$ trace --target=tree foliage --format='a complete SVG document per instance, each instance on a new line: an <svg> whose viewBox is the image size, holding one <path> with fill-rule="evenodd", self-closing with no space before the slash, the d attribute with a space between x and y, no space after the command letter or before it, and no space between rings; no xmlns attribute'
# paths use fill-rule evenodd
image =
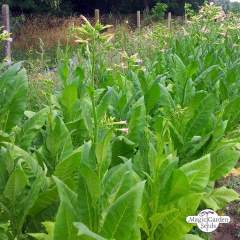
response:
<svg viewBox="0 0 240 240"><path fill-rule="evenodd" d="M92 13L95 8L99 8L102 12L125 13L130 13L140 9L141 10L146 10L147 12L157 3L164 3L168 5L168 9L177 15L183 14L184 10L184 5L186 2L191 4L196 9L205 1L201 0L146 0L118 0L120 1L112 0L87 0L83 1L77 0L25 0L18 1L14 0L0 0L1 4L5 3L9 4L13 11L17 12L38 13L45 12L49 13L53 13L70 14L75 12L84 13Z"/></svg>

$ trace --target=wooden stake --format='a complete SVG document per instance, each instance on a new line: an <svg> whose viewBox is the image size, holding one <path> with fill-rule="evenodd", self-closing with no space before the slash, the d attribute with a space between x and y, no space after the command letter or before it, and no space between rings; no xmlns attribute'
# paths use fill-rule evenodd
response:
<svg viewBox="0 0 240 240"><path fill-rule="evenodd" d="M137 11L137 27L139 31L141 28L141 12L139 11Z"/></svg>
<svg viewBox="0 0 240 240"><path fill-rule="evenodd" d="M99 9L95 9L95 23L100 22L100 13Z"/></svg>
<svg viewBox="0 0 240 240"><path fill-rule="evenodd" d="M7 4L3 4L5 5L2 5L2 12L3 28L4 30L10 33L10 21L9 10L9 6ZM11 41L9 40L7 41L5 41L4 50L4 54L6 59L9 64L11 63Z"/></svg>
<svg viewBox="0 0 240 240"><path fill-rule="evenodd" d="M172 26L172 16L171 12L168 12L168 29L171 30Z"/></svg>

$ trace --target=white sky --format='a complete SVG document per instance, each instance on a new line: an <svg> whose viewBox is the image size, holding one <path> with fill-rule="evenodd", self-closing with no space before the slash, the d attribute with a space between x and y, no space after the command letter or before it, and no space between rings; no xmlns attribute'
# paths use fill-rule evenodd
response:
<svg viewBox="0 0 240 240"><path fill-rule="evenodd" d="M240 0L230 0L230 2L240 2Z"/></svg>

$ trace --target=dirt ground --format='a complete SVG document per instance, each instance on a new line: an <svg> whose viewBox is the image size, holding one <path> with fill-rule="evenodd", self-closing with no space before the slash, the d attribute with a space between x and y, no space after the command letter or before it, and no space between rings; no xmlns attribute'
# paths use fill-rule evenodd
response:
<svg viewBox="0 0 240 240"><path fill-rule="evenodd" d="M213 235L213 240L240 240L240 202L238 201L239 202L234 202L227 206L225 209L224 213L231 218L231 222L228 224L221 224L221 225ZM232 188L239 193L240 193L240 176L230 176L219 182L219 185L224 185Z"/></svg>

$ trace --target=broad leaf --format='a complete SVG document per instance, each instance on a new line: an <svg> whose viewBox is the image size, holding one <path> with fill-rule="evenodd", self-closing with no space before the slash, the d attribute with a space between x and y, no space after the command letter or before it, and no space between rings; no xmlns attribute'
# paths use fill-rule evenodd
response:
<svg viewBox="0 0 240 240"><path fill-rule="evenodd" d="M216 108L216 100L214 95L209 94L203 99L197 109L195 109L195 113L193 117L188 121L187 126L186 133L185 131L184 137L186 140L190 140L193 136L202 136L202 135L207 133L210 131L209 128L209 123L211 122L211 118L215 108Z"/></svg>
<svg viewBox="0 0 240 240"><path fill-rule="evenodd" d="M17 166L17 167L12 173L9 178L4 190L4 196L9 199L12 203L15 203L16 199L23 191L26 186L28 181L26 176L21 166Z"/></svg>
<svg viewBox="0 0 240 240"><path fill-rule="evenodd" d="M112 96L113 93L111 92L113 91L112 88L108 88L108 89L104 95L101 99L97 107L97 114L98 120L102 120L101 119L107 112L107 110L111 102Z"/></svg>
<svg viewBox="0 0 240 240"><path fill-rule="evenodd" d="M196 235L191 234L187 234L187 236L186 234L182 240L204 240L204 239Z"/></svg>
<svg viewBox="0 0 240 240"><path fill-rule="evenodd" d="M20 132L17 137L17 142L21 148L22 147L24 149L28 149L31 145L32 141L33 141L37 134L39 134L40 129L43 127L47 120L47 116L49 111L49 108L45 108L35 114L29 119L25 122Z"/></svg>
<svg viewBox="0 0 240 240"><path fill-rule="evenodd" d="M47 151L50 153L51 160L54 161L55 165L66 157L72 152L73 148L72 142L71 140L71 136L66 126L63 121L60 117L54 117L49 123L47 131L46 144Z"/></svg>
<svg viewBox="0 0 240 240"><path fill-rule="evenodd" d="M178 200L181 197L188 194L190 189L190 187L188 179L186 175L181 170L177 169L178 170L174 170L165 187L163 191L162 193L161 191L160 205L169 203L169 202Z"/></svg>
<svg viewBox="0 0 240 240"><path fill-rule="evenodd" d="M62 182L58 179L59 178L54 177L54 182L55 180L58 189L60 200L60 204L56 218L55 226L54 231L54 236L53 240L76 240L78 239L77 235L77 231L73 224L74 222L78 220L78 213L79 211L77 198L77 194L72 191Z"/></svg>
<svg viewBox="0 0 240 240"><path fill-rule="evenodd" d="M181 198L175 203L164 207L159 209L160 214L164 216L159 223L159 225L155 233L156 240L157 239L165 240L174 239L181 239L191 230L192 226L186 222L186 217L195 214L196 211L200 203L201 197L202 199L202 194L190 193L191 194L187 194ZM177 211L173 211L171 210L177 209ZM166 215L162 214L164 213L165 211Z"/></svg>
<svg viewBox="0 0 240 240"><path fill-rule="evenodd" d="M75 222L74 225L78 230L78 234L79 236L84 235L90 237L90 239L101 240L106 240L108 239L104 238L97 234L91 231L87 226L80 222Z"/></svg>
<svg viewBox="0 0 240 240"><path fill-rule="evenodd" d="M29 233L28 235L38 240L53 240L54 234L54 223L52 222L44 222L42 223L45 228L47 233Z"/></svg>
<svg viewBox="0 0 240 240"><path fill-rule="evenodd" d="M234 167L238 160L240 155L238 151L234 150L232 146L230 145L231 146L226 145L212 153L211 158L211 175L210 179L212 180L216 180L230 172Z"/></svg>
<svg viewBox="0 0 240 240"><path fill-rule="evenodd" d="M140 98L134 105L132 109L131 115L129 123L129 139L135 142L135 143L139 143L141 141L142 135L143 135L146 122L146 114L145 110L144 99L142 98Z"/></svg>
<svg viewBox="0 0 240 240"><path fill-rule="evenodd" d="M199 159L188 163L184 165L180 168L184 173L187 176L191 189L192 190L196 192L200 192L204 190L204 189L208 184L209 180L211 163L210 159L210 155L207 155Z"/></svg>
<svg viewBox="0 0 240 240"><path fill-rule="evenodd" d="M216 211L223 208L229 203L236 200L239 200L239 194L233 190L225 187L219 187L221 188L214 189L211 193L211 194L204 196L203 200L206 205L206 207L213 209L215 211Z"/></svg>
<svg viewBox="0 0 240 240"><path fill-rule="evenodd" d="M127 192L117 199L115 203L110 206L105 218L102 229L100 234L105 237L109 239L114 239L119 240L126 239L130 239L133 230L137 223L137 219L138 215L141 205L142 197L144 186L144 182L141 182L132 188Z"/></svg>
<svg viewBox="0 0 240 240"><path fill-rule="evenodd" d="M25 69L21 68L21 62L13 65L8 68L4 72L0 74L0 128L8 132L15 126L17 125L22 118L25 109L27 104L27 89L28 85L26 72Z"/></svg>
<svg viewBox="0 0 240 240"><path fill-rule="evenodd" d="M98 134L100 135L98 142L96 144L96 151L95 149L97 161L100 168L101 177L102 176L103 176L109 167L111 163L112 154L111 149L112 146L111 143L113 135L112 129L107 131L102 131Z"/></svg>
<svg viewBox="0 0 240 240"><path fill-rule="evenodd" d="M226 106L224 110L223 117L223 119L228 121L227 124L227 129L230 130L237 126L235 125L238 124L240 119L240 112L239 108L240 102L240 97L237 97L229 102Z"/></svg>

